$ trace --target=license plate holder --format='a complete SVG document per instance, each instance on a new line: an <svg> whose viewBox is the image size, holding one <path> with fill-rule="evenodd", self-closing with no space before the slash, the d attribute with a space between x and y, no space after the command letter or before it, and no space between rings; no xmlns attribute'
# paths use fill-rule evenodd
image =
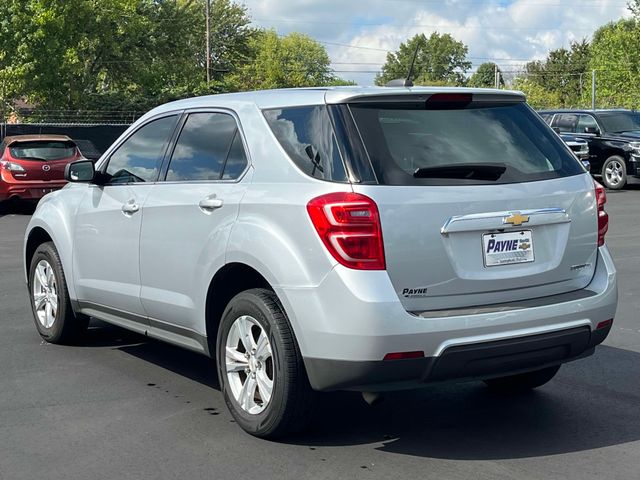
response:
<svg viewBox="0 0 640 480"><path fill-rule="evenodd" d="M488 233L482 235L483 255L484 267L491 267L524 263L529 263L535 260L533 244L532 230L519 230L517 231L498 233Z"/></svg>

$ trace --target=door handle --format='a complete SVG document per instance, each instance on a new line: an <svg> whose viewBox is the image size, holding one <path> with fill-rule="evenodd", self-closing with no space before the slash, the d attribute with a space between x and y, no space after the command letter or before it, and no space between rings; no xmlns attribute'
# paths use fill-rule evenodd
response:
<svg viewBox="0 0 640 480"><path fill-rule="evenodd" d="M127 215L131 215L136 212L140 210L140 206L132 199L133 200L129 200L126 204L123 204L121 209L124 214Z"/></svg>
<svg viewBox="0 0 640 480"><path fill-rule="evenodd" d="M209 213L216 209L223 207L223 200L219 198L213 197L208 197L203 199L199 202L199 206L205 213Z"/></svg>

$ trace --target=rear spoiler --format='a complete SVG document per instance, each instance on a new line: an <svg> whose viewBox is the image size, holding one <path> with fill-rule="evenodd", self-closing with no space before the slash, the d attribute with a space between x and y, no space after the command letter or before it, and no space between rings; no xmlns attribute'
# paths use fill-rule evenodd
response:
<svg viewBox="0 0 640 480"><path fill-rule="evenodd" d="M505 91L491 90L487 89L487 93L476 90L455 89L439 90L424 92L416 91L416 89L406 89L406 92L389 93L385 92L347 95L345 93L337 91L328 91L325 97L326 103L330 104L353 103L367 103L371 102L380 103L426 102L432 97L436 96L440 98L448 96L469 96L471 102L485 102L493 104L498 104L502 103L506 104L521 103L526 101L526 97L522 92L512 91Z"/></svg>

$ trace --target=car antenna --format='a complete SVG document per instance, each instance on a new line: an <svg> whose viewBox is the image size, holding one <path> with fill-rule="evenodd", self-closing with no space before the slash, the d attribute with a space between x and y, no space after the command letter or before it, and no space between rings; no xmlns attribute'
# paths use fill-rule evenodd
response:
<svg viewBox="0 0 640 480"><path fill-rule="evenodd" d="M408 73L406 79L396 79L392 80L385 85L388 87L414 87L413 78L414 68L415 62L420 46L420 41L418 41L415 48L412 58Z"/></svg>

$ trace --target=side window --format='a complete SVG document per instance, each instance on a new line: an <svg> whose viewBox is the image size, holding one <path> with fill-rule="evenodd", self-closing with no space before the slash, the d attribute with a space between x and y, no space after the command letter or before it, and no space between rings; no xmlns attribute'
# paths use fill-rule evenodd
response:
<svg viewBox="0 0 640 480"><path fill-rule="evenodd" d="M151 182L156 180L165 149L177 122L177 115L173 115L150 122L138 130L123 143L111 156L107 165L106 174L110 176L109 183L116 184L122 183Z"/></svg>
<svg viewBox="0 0 640 480"><path fill-rule="evenodd" d="M242 141L240 132L236 130L236 133L227 158L222 179L225 180L230 180L238 178L245 169L248 162Z"/></svg>
<svg viewBox="0 0 640 480"><path fill-rule="evenodd" d="M325 106L311 106L280 109L265 110L264 115L271 129L282 147L293 161L304 173L315 178L337 182L348 182L347 175L338 147L330 118Z"/></svg>
<svg viewBox="0 0 640 480"><path fill-rule="evenodd" d="M586 133L586 128L598 128L598 125L595 119L590 115L583 114L579 116L577 128L577 133Z"/></svg>
<svg viewBox="0 0 640 480"><path fill-rule="evenodd" d="M246 157L237 130L236 121L231 115L220 113L194 113L189 115L180 134L171 158L166 178L167 181L196 181L219 180L226 177L225 163L232 164L237 168L240 163L244 161L238 175L243 171L246 164ZM236 137L238 137L240 151L234 147ZM231 176L227 178L235 178Z"/></svg>
<svg viewBox="0 0 640 480"><path fill-rule="evenodd" d="M576 131L578 120L578 115L574 114L558 114L555 119L553 127L557 127L560 132L565 133L576 133Z"/></svg>

